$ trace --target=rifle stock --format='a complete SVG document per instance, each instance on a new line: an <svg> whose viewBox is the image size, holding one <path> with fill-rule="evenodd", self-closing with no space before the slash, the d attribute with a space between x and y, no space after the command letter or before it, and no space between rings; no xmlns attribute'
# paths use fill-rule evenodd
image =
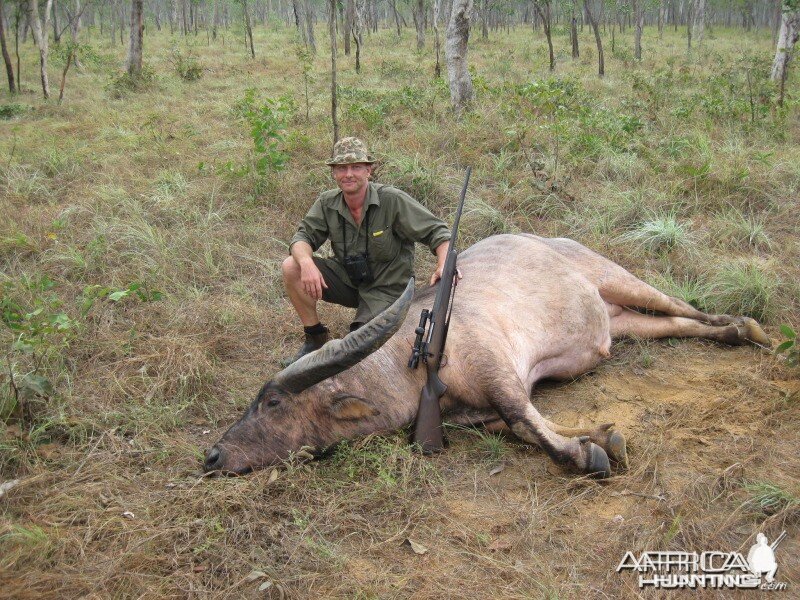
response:
<svg viewBox="0 0 800 600"><path fill-rule="evenodd" d="M444 445L444 440L439 399L446 393L447 387L438 376L449 326L450 313L458 275L456 267L457 253L456 247L458 228L472 168L468 166L457 210L440 283L436 295L432 312L424 310L417 331L417 338L408 367L415 368L420 357L425 361L427 368L427 381L421 392L419 406L412 437L412 441L420 446L425 455L440 451ZM427 341L422 343L422 335L426 320L430 324L427 331Z"/></svg>

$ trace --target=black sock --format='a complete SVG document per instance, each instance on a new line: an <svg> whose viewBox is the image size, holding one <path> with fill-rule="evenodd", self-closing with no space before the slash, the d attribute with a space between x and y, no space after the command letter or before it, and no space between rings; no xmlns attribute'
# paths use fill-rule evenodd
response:
<svg viewBox="0 0 800 600"><path fill-rule="evenodd" d="M317 325L309 326L304 326L304 333L310 335L317 335L322 334L327 332L329 330L325 326L320 323L315 324Z"/></svg>

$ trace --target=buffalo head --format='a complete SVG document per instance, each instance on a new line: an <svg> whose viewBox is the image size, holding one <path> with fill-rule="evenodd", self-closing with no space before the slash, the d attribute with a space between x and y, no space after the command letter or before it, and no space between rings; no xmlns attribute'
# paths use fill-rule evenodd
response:
<svg viewBox="0 0 800 600"><path fill-rule="evenodd" d="M206 471L240 474L279 463L304 446L320 449L358 433L358 424L379 413L366 399L350 395L325 384L325 380L353 366L378 349L399 329L408 311L414 292L414 282L412 278L401 296L393 304L362 327L341 339L330 341L320 349L301 358L279 373L262 387L257 396L242 416L207 453L204 467Z"/></svg>

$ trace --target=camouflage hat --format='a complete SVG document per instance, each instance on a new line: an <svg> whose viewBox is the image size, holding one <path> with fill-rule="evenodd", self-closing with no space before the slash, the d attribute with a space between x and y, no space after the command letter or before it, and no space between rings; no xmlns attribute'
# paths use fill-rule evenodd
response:
<svg viewBox="0 0 800 600"><path fill-rule="evenodd" d="M364 163L371 164L376 162L375 158L368 152L366 146L363 141L355 137L347 137L339 140L334 146L333 153L333 157L325 163L330 166L345 164Z"/></svg>

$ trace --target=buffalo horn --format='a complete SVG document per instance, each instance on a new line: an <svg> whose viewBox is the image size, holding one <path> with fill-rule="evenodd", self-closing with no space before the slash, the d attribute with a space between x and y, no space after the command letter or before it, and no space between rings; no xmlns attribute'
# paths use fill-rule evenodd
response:
<svg viewBox="0 0 800 600"><path fill-rule="evenodd" d="M287 367L275 376L273 383L287 392L298 393L353 366L378 349L397 331L404 321L414 295L414 278L411 278L401 296L390 306L356 331L351 332L343 338L329 341L321 348L302 357Z"/></svg>

